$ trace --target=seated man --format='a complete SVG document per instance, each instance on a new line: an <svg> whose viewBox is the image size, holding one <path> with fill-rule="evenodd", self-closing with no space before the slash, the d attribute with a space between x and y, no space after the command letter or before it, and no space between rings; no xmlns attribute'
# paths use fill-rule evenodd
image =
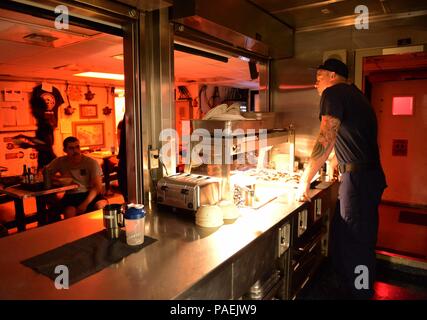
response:
<svg viewBox="0 0 427 320"><path fill-rule="evenodd" d="M100 167L96 160L81 154L79 140L74 137L67 137L63 142L63 149L67 156L59 157L53 160L47 167L48 172L52 179L55 180L54 174L58 172L61 174L61 177L70 177L74 183L79 185L78 189L69 190L61 200L61 204L65 219L88 212L103 208L107 203L106 199L102 196L102 172Z"/></svg>

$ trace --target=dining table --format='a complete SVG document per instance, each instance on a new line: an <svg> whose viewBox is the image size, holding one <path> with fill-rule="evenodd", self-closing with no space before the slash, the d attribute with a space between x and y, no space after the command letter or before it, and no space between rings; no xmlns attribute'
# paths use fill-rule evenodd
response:
<svg viewBox="0 0 427 320"><path fill-rule="evenodd" d="M79 186L75 184L64 185L59 183L52 184L49 188L45 188L42 183L35 183L31 185L19 184L7 187L0 187L0 194L5 194L14 200L15 214L15 219L18 232L24 231L26 230L27 218L24 211L24 199L35 197L36 201L36 209L37 207L36 219L38 223L38 226L46 224L47 217L46 196L64 192L78 188Z"/></svg>

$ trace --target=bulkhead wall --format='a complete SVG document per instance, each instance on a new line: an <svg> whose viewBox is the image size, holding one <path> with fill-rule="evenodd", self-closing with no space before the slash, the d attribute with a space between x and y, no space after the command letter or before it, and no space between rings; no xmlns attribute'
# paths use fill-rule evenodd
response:
<svg viewBox="0 0 427 320"><path fill-rule="evenodd" d="M395 20L370 24L368 30L357 30L353 26L341 28L308 32L297 32L295 36L295 54L292 58L284 59L274 59L271 63L271 107L272 111L287 113L289 123L294 123L296 131L296 156L304 160L309 157L319 130L319 106L320 98L314 86L315 82L316 68L323 60L323 56L326 51L343 50L347 53L347 62L350 72L349 78L350 82L354 82L355 76L355 54L359 49L374 48L396 47L398 39L411 38L412 45L423 44L427 43L427 22L423 16L414 18Z"/></svg>

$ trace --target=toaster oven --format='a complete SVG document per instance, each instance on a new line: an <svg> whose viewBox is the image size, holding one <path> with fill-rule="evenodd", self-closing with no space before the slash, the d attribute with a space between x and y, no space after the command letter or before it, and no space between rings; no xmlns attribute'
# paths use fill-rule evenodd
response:
<svg viewBox="0 0 427 320"><path fill-rule="evenodd" d="M219 178L202 175L182 173L170 176L164 177L157 182L157 203L171 207L184 209L192 211L197 211L198 208L203 205L211 205L215 204L221 200L221 179Z"/></svg>

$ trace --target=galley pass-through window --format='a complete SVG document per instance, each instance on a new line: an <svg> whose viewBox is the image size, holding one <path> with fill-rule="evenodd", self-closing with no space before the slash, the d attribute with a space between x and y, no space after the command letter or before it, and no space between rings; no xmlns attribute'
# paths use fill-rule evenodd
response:
<svg viewBox="0 0 427 320"><path fill-rule="evenodd" d="M259 62L253 60L243 56L190 45L186 43L176 42L174 48L175 101L187 100L192 102L191 105L200 110L193 110L197 113L179 111L176 113L196 119L202 118L212 109L221 104L239 104L242 112L251 111L255 111L255 103L258 99L253 99L254 95L259 92Z"/></svg>
<svg viewBox="0 0 427 320"><path fill-rule="evenodd" d="M251 111L261 111L259 95L260 89L260 70L266 70L259 61L234 53L226 52L210 47L196 45L185 42L175 41L174 46L175 105L175 128L178 134L179 148L178 164L180 165L188 152L188 146L182 143L182 137L191 134L193 127L190 120L245 120L244 114Z"/></svg>

